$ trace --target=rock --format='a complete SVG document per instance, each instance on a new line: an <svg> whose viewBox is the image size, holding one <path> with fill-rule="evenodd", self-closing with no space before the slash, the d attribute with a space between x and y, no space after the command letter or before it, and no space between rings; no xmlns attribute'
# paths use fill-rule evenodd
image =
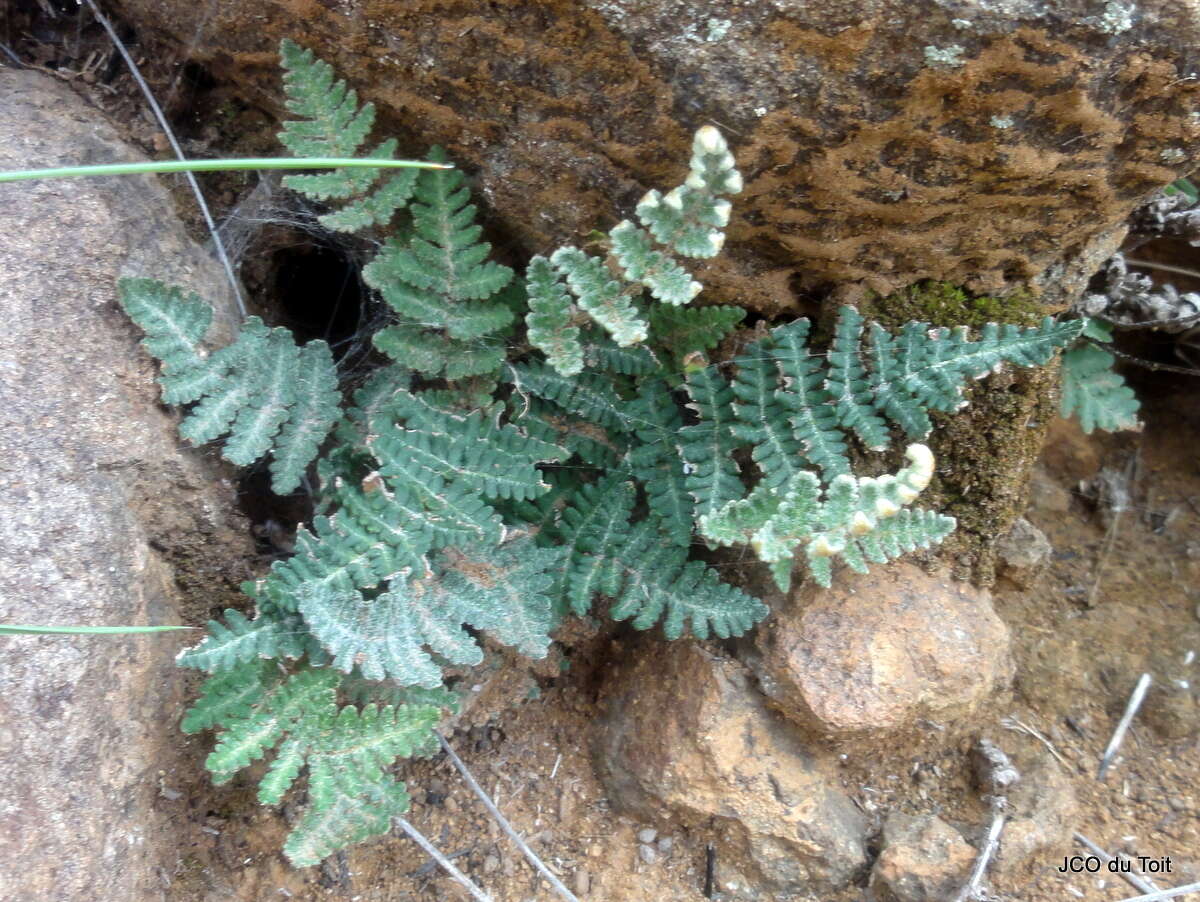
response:
<svg viewBox="0 0 1200 902"><path fill-rule="evenodd" d="M1032 471L1029 484L1029 514L1039 519L1057 517L1070 511L1071 498L1070 493L1057 481L1051 476L1041 464L1036 464Z"/></svg>
<svg viewBox="0 0 1200 902"><path fill-rule="evenodd" d="M824 773L837 765L816 761L798 742L790 727L770 712L740 665L686 641L663 647L637 649L612 677L605 710L594 744L594 762L613 807L645 822L676 823L717 832L717 859L722 873L745 889L751 884L766 895L833 890L851 881L865 866L865 825L861 814Z"/></svg>
<svg viewBox="0 0 1200 902"><path fill-rule="evenodd" d="M234 603L254 546L243 523L233 513L233 491L201 453L187 450L176 437L173 419L159 406L154 365L138 344L140 336L116 306L115 278L124 273L157 276L198 290L226 310L229 296L220 269L187 237L165 188L151 177L14 183L0 186L0 476L0 622L69 625L202 623L212 608ZM183 851L170 817L187 803L159 800L160 783L179 793L200 781L198 748L186 749L178 728L185 679L172 660L184 641L177 633L139 636L0 637L0 859L20 866L0 869L0 897L15 902L159 898ZM110 125L63 83L31 70L0 69L0 169L135 159Z"/></svg>
<svg viewBox="0 0 1200 902"><path fill-rule="evenodd" d="M958 832L935 816L914 816L892 813L885 822L883 834L884 847L872 870L871 885L883 899L899 902L944 902L966 882L976 856L976 850L964 840Z"/></svg>
<svg viewBox="0 0 1200 902"><path fill-rule="evenodd" d="M1026 588L1033 584L1036 578L1045 567L1053 550L1044 533L1022 516L1017 519L1009 533L1000 540L997 548L1000 560L1001 573L1019 587Z"/></svg>
<svg viewBox="0 0 1200 902"><path fill-rule="evenodd" d="M942 577L929 575L912 563L873 567L869 576L841 572L831 590L805 584L754 639L757 654L751 662L765 692L788 717L821 734L884 734L913 727L918 719L962 720L998 687L1006 686L1012 677L1008 630L992 609L988 592Z"/></svg>
<svg viewBox="0 0 1200 902"><path fill-rule="evenodd" d="M1001 842L991 867L996 876L1019 886L1031 880L1051 862L1060 861L1064 855L1072 854L1073 831L1078 821L1078 807L1070 780L1052 759L1040 758L1022 769L1023 777L1008 794L1009 816L1001 836Z"/></svg>
<svg viewBox="0 0 1200 902"><path fill-rule="evenodd" d="M651 843L657 838L657 830L648 827L638 831L637 836L639 842L644 843Z"/></svg>
<svg viewBox="0 0 1200 902"><path fill-rule="evenodd" d="M271 64L281 37L300 38L379 105L408 150L440 143L479 176L481 191L509 234L538 252L621 218L646 187L673 185L692 130L710 120L729 128L749 179L728 242L734 256L708 275L716 297L733 297L765 313L793 305L789 275L806 287L857 282L882 295L930 277L988 292L1064 285L1078 292L1119 239L1122 223L1146 194L1196 168L1200 123L1179 111L1194 107L1193 48L1200 43L1200 17L1194 5L1163 0L1029 2L871 0L851 5L814 2L724 5L719 8L670 0L540 0L428 7L400 0L348 0L304 4L301 23L294 5L231 0L212 6L181 0L120 0L130 24L174 37L179 52L238 85L257 104L280 95L280 77Z"/></svg>
<svg viewBox="0 0 1200 902"><path fill-rule="evenodd" d="M646 864L654 864L657 860L657 852L654 847L646 844L640 844L638 848L639 859Z"/></svg>

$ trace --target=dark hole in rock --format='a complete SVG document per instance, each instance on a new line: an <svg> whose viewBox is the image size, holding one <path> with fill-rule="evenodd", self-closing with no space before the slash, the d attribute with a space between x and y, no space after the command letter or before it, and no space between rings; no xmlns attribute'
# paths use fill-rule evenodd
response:
<svg viewBox="0 0 1200 902"><path fill-rule="evenodd" d="M279 324L289 327L301 343L319 339L329 342L335 358L340 361L347 353L370 338L361 334L365 297L358 264L336 249L322 245L308 244L276 251L273 261L274 285L273 295Z"/></svg>

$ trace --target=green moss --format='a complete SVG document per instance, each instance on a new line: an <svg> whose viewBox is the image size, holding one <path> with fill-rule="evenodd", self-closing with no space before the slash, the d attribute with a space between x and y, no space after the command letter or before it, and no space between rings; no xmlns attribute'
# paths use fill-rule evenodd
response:
<svg viewBox="0 0 1200 902"><path fill-rule="evenodd" d="M977 328L989 322L1013 323L1021 325L1035 325L1040 322L1044 313L1037 301L1028 294L1017 292L1004 297L972 296L962 289L947 282L925 281L885 298L873 298L870 303L869 316L888 326L894 326L915 320L938 325L964 325Z"/></svg>

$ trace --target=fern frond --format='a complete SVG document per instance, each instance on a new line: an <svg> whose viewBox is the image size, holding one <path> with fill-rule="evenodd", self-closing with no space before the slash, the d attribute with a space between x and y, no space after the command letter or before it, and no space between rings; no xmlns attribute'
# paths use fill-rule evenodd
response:
<svg viewBox="0 0 1200 902"><path fill-rule="evenodd" d="M655 343L664 347L679 360L692 353L708 351L714 348L730 334L745 317L747 311L735 306L677 307L654 305L648 313L652 337Z"/></svg>
<svg viewBox="0 0 1200 902"><path fill-rule="evenodd" d="M684 184L663 195L657 190L649 191L637 205L637 215L659 242L686 256L700 258L714 257L723 246L725 236L722 230L729 222L730 202L718 198L724 194L738 194L742 188L742 180L724 138L713 126L703 126L695 135L689 176Z"/></svg>
<svg viewBox="0 0 1200 902"><path fill-rule="evenodd" d="M303 666L287 675L274 666L262 661L248 663L207 680L203 696L184 721L188 732L214 727L221 731L206 764L216 783L225 782L240 770L277 749L275 757L259 784L259 800L265 804L278 804L307 764L309 771L309 807L287 840L285 850L295 866L314 864L331 851L380 833L379 825L407 809L408 799L404 786L385 772L396 759L430 750L433 738L431 731L441 712L433 705L407 705L396 707L338 707L336 691L341 679L337 671Z"/></svg>
<svg viewBox="0 0 1200 902"><path fill-rule="evenodd" d="M859 343L864 321L857 311L850 307L842 307L837 321L832 345L827 353L828 375L825 384L840 427L854 431L868 449L876 451L885 449L891 441L886 422L876 411L869 396L866 368L859 351Z"/></svg>
<svg viewBox="0 0 1200 902"><path fill-rule="evenodd" d="M737 373L731 387L734 396L733 409L735 420L730 427L737 439L752 446L752 457L761 472L763 483L770 488L775 488L791 479L800 468L805 456L803 443L793 430L788 408L780 397L777 388L780 374L773 359L768 354L768 348L776 347L771 338L748 345L744 355L736 359Z"/></svg>
<svg viewBox="0 0 1200 902"><path fill-rule="evenodd" d="M732 403L734 395L727 381L712 367L701 367L687 376L686 388L691 401L687 406L699 415L699 422L679 429L679 450L685 464L686 484L696 503L696 516L700 518L716 511L727 502L744 494L744 489L738 475L739 468L732 455L738 444L733 432L734 418Z"/></svg>
<svg viewBox="0 0 1200 902"><path fill-rule="evenodd" d="M575 494L564 511L557 531L560 544L565 550L566 560L557 592L570 610L579 615L586 614L590 609L593 596L598 592L614 595L619 587L619 575L613 564L629 533L629 519L635 498L634 486L618 472L596 483L585 485Z"/></svg>
<svg viewBox="0 0 1200 902"><path fill-rule="evenodd" d="M662 371L662 363L654 351L645 345L622 347L603 336L588 335L583 349L585 363L591 368L627 376L642 376Z"/></svg>
<svg viewBox="0 0 1200 902"><path fill-rule="evenodd" d="M654 249L652 235L627 220L621 222L609 232L613 255L629 281L642 284L655 299L672 306L679 306L689 303L704 287L692 278L690 273L663 253Z"/></svg>
<svg viewBox="0 0 1200 902"><path fill-rule="evenodd" d="M256 658L299 658L305 653L302 625L297 618L261 616L252 621L236 610L225 610L226 625L214 620L208 621L208 634L199 645L181 652L176 658L177 665L212 672L231 669Z"/></svg>
<svg viewBox="0 0 1200 902"><path fill-rule="evenodd" d="M535 256L530 261L526 274L529 312L526 318L529 342L547 355L547 362L562 375L572 377L583 370L583 350L579 342L579 330L573 323L571 299L549 260L541 256Z"/></svg>
<svg viewBox="0 0 1200 902"><path fill-rule="evenodd" d="M305 813L289 835L283 847L284 853L294 867L305 867L315 865L328 856L348 846L385 834L391 829L394 816L406 813L411 801L403 782L386 777L363 787L357 794L334 787L324 807L312 807Z"/></svg>
<svg viewBox="0 0 1200 902"><path fill-rule="evenodd" d="M487 260L491 245L480 240L481 233L462 173L455 170L420 170L417 175L412 211L414 232L406 241L390 240L363 271L364 280L379 292L400 319L399 323L374 335L375 346L400 364L434 376L443 373L451 380L493 371L503 358L503 343L498 336L515 318L511 308L493 297L512 281L512 270ZM444 162L445 154L437 147L428 155L431 161Z"/></svg>
<svg viewBox="0 0 1200 902"><path fill-rule="evenodd" d="M271 488L281 495L294 489L339 414L336 370L327 344L316 340L300 349L286 329L268 329L257 317L249 317L233 343L207 356L198 346L212 314L201 311L197 297L183 298L180 292L149 280L122 280L120 305L147 334L146 348L164 353L163 398L171 403L198 402L180 425L180 435L199 445L228 434L222 456L240 466L248 465L276 449Z"/></svg>
<svg viewBox="0 0 1200 902"><path fill-rule="evenodd" d="M528 392L553 403L564 410L607 429L629 433L636 429L636 422L630 418L626 403L614 392L610 381L596 374L587 373L571 378L565 377L551 368L538 363L511 366L514 387L520 392Z"/></svg>
<svg viewBox="0 0 1200 902"><path fill-rule="evenodd" d="M278 139L297 157L321 156L342 157L368 156L380 159L393 159L397 143L391 139L367 154L361 152L375 120L374 106L369 103L359 108L356 93L333 75L332 67L286 38L279 47L284 70L285 106L297 119L285 122ZM321 224L333 230L353 232L374 225L386 225L397 210L403 207L412 195L416 181L416 170L403 170L382 176L380 169L341 169L315 175L294 175L283 178L284 186L318 200L344 200L351 201L335 212L318 217Z"/></svg>
<svg viewBox="0 0 1200 902"><path fill-rule="evenodd" d="M487 498L506 499L531 499L548 489L536 465L563 460L567 454L562 448L523 433L512 425L501 425L495 417L478 412L462 416L428 407L420 416L409 417L406 428L386 428L370 440L369 445L379 461L381 472L387 476L410 472L415 467L463 488L474 490Z"/></svg>
<svg viewBox="0 0 1200 902"><path fill-rule="evenodd" d="M276 663L265 659L253 658L230 669L217 671L204 682L200 696L186 713L181 725L183 733L192 734L244 718L262 696L263 687L280 676Z"/></svg>
<svg viewBox="0 0 1200 902"><path fill-rule="evenodd" d="M500 547L467 554L457 551L444 554L434 569L414 579L403 573L392 579L388 591L370 600L354 590L326 590L310 583L301 589L300 608L311 630L334 657L334 666L348 672L356 666L367 679L392 679L403 685L441 686L442 670L425 647L451 664L474 665L482 661L482 651L463 625L494 632L501 641L517 646L523 653L539 658L545 655L553 622L551 597L547 594L562 558L561 550L537 548L530 539L520 539Z"/></svg>
<svg viewBox="0 0 1200 902"><path fill-rule="evenodd" d="M636 433L638 442L628 455L629 466L634 476L643 484L648 501L664 534L672 544L682 547L690 546L694 523L695 502L688 490L687 480L675 443L684 421L665 381L652 378L641 382L638 396L629 405L630 413L639 423Z"/></svg>
<svg viewBox="0 0 1200 902"><path fill-rule="evenodd" d="M841 556L852 568L865 573L867 561L885 561L911 550L941 542L955 527L953 518L923 510L904 510L931 481L934 463L932 455L924 445L911 445L906 452L910 464L893 476L859 478L845 474L834 477L823 497L819 480L811 471L799 471L778 490L761 483L747 498L727 504L716 513L700 517L699 532L718 545L749 544L761 560L769 564L781 589L788 590L794 552L803 545L810 571L820 586L830 586L832 558Z"/></svg>
<svg viewBox="0 0 1200 902"><path fill-rule="evenodd" d="M122 279L119 284L118 301L124 311L144 332L143 347L163 365L159 380L164 404L183 404L193 402L204 395L215 374L205 365L208 354L202 343L210 328L213 314L211 306L194 293L184 297L181 289L150 279Z"/></svg>
<svg viewBox="0 0 1200 902"><path fill-rule="evenodd" d="M561 247L551 255L550 260L555 269L566 281L580 308L589 315L612 336L613 340L620 346L626 346L646 340L648 326L641 318L629 295L612 275L602 261L574 247Z"/></svg>
<svg viewBox="0 0 1200 902"><path fill-rule="evenodd" d="M839 425L837 412L832 396L826 388L826 371L822 359L809 351L805 344L810 326L808 319L801 319L774 329L767 342L759 347L775 357L782 385L775 396L783 406L806 459L818 467L827 478L850 472L847 440ZM741 413L754 413L744 408Z"/></svg>
<svg viewBox="0 0 1200 902"><path fill-rule="evenodd" d="M1111 431L1140 428L1137 417L1140 404L1122 376L1114 370L1115 356L1097 345L1087 342L1064 352L1062 364L1062 392L1060 412L1065 419L1076 415L1084 432L1089 435L1096 428ZM1093 334L1103 335L1103 340L1111 340L1111 332L1095 332L1100 326L1090 325Z"/></svg>
<svg viewBox="0 0 1200 902"><path fill-rule="evenodd" d="M648 629L663 619L664 636L669 639L680 638L688 624L697 638L740 636L765 617L769 610L761 601L719 580L715 571L700 561L687 561L687 548L663 544L657 540L655 523L644 521L629 533L625 545L610 561L621 587L614 593L616 600L609 615L617 620L631 619L635 629Z"/></svg>

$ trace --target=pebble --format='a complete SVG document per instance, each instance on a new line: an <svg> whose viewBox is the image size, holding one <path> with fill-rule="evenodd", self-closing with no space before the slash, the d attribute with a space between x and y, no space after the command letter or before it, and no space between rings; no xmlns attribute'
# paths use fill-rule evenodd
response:
<svg viewBox="0 0 1200 902"><path fill-rule="evenodd" d="M637 836L638 841L642 843L647 844L654 842L657 836L657 830L653 828L647 827L638 831Z"/></svg>
<svg viewBox="0 0 1200 902"><path fill-rule="evenodd" d="M1173 797L1168 800L1168 805L1173 811L1180 812L1185 811L1188 807L1187 801L1181 797Z"/></svg>
<svg viewBox="0 0 1200 902"><path fill-rule="evenodd" d="M485 859L483 863L483 870L485 874L493 874L500 866L500 860L495 854L489 854Z"/></svg>
<svg viewBox="0 0 1200 902"><path fill-rule="evenodd" d="M673 838L669 836L665 836L658 839L657 846L659 851L665 854L669 853L673 846Z"/></svg>
<svg viewBox="0 0 1200 902"><path fill-rule="evenodd" d="M653 846L642 844L638 848L639 856L644 863L649 864L653 864L657 859L657 853Z"/></svg>
<svg viewBox="0 0 1200 902"><path fill-rule="evenodd" d="M579 869L574 873L573 888L574 892L579 896L583 896L588 894L590 890L590 875L588 871L583 869Z"/></svg>

